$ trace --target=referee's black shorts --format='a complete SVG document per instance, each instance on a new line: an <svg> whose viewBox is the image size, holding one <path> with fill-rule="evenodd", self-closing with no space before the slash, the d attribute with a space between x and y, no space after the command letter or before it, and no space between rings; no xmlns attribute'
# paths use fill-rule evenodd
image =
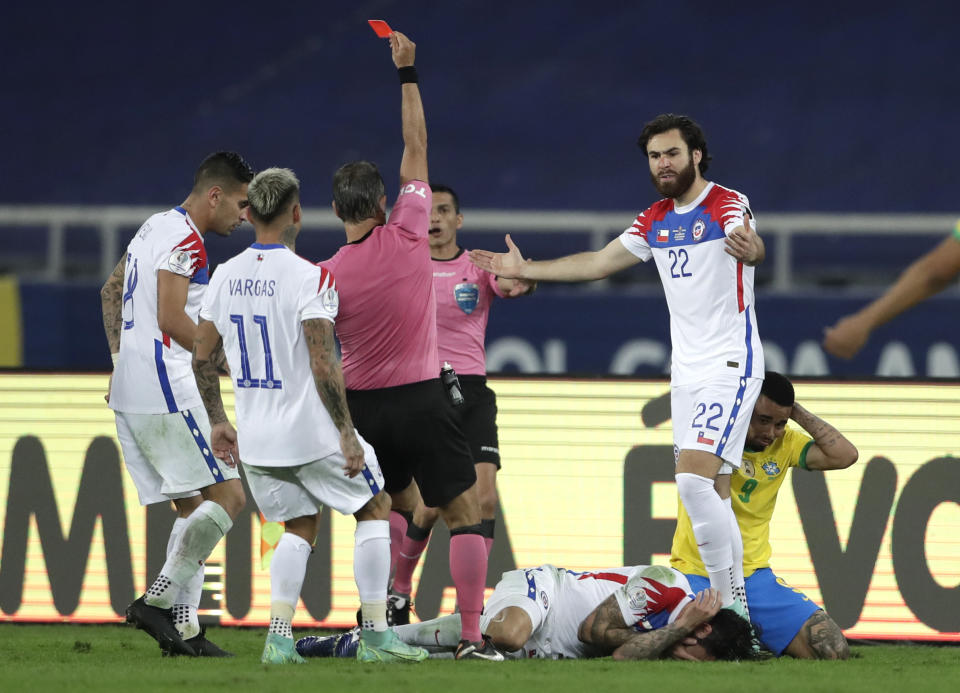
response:
<svg viewBox="0 0 960 693"><path fill-rule="evenodd" d="M462 430L467 440L475 463L493 463L499 471L501 467L498 442L496 394L487 385L486 377L481 375L459 375L464 402L461 406L454 408Z"/></svg>
<svg viewBox="0 0 960 693"><path fill-rule="evenodd" d="M425 504L432 507L444 506L473 485L476 480L473 458L454 411L438 378L406 385L372 390L346 390L347 401L355 427L367 442L373 446L385 478L385 491L395 493L403 490L415 479Z"/></svg>

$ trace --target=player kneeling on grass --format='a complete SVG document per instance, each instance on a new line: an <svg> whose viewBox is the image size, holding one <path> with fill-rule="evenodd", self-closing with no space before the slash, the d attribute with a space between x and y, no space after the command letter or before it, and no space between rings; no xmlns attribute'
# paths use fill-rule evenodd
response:
<svg viewBox="0 0 960 693"><path fill-rule="evenodd" d="M216 457L239 459L241 449L249 489L266 519L286 525L271 562L271 621L261 661L271 664L301 663L305 661L294 651L291 623L300 594L322 504L355 517L354 574L361 602L363 631L357 657L361 661L422 661L428 653L400 641L386 626L386 604L389 569L389 497L382 491L384 480L373 448L355 431L345 399L343 377L335 349L334 324L340 303L333 275L294 254L302 219L299 181L290 169L270 168L256 175L248 188L249 217L256 231L256 243L217 268L202 305L193 356L198 387L211 423L211 447ZM238 433L227 420L220 392L219 377L209 357L222 342L234 380Z"/></svg>
<svg viewBox="0 0 960 693"><path fill-rule="evenodd" d="M591 658L609 656L624 660L670 658L692 660L738 660L754 658L751 628L748 622L727 608L722 610L719 592L708 588L694 595L685 576L674 569L658 566L621 567L583 573L545 565L536 568L505 572L485 606L480 626L485 637L511 658ZM440 653L450 653L458 643L460 630L458 613L415 624L392 627L401 640ZM297 651L304 656L354 656L357 635L353 632L322 638L311 636L297 641Z"/></svg>

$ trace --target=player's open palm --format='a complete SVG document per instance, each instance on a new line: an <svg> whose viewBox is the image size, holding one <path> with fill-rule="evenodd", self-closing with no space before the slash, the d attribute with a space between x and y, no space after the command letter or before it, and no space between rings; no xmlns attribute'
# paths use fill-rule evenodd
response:
<svg viewBox="0 0 960 693"><path fill-rule="evenodd" d="M482 250L471 250L469 255L471 262L481 269L507 279L522 278L522 272L525 262L520 251L508 233L505 238L508 249L508 253L498 253Z"/></svg>
<svg viewBox="0 0 960 693"><path fill-rule="evenodd" d="M344 469L344 475L352 478L361 472L365 463L363 449L353 429L341 431L340 440L341 450L345 460Z"/></svg>
<svg viewBox="0 0 960 693"><path fill-rule="evenodd" d="M215 457L221 460L231 467L236 467L238 461L240 460L239 455L236 432L232 425L228 422L223 422L212 425L211 438L211 448Z"/></svg>

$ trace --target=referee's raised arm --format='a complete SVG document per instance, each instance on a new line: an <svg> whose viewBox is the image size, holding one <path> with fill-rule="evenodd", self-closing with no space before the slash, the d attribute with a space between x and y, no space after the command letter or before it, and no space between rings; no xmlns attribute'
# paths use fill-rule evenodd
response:
<svg viewBox="0 0 960 693"><path fill-rule="evenodd" d="M402 33L394 31L390 36L392 58L397 68L402 87L402 134L405 147L400 168L400 182L402 186L411 180L428 182L426 125L423 107L418 85L417 71L414 65L416 45Z"/></svg>

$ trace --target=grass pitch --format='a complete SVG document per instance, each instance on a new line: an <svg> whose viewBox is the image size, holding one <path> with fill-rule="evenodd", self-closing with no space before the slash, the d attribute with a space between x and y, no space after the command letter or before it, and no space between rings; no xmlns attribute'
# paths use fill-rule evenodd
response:
<svg viewBox="0 0 960 693"><path fill-rule="evenodd" d="M149 691L284 691L373 693L435 691L501 693L508 691L595 691L628 690L702 691L706 693L768 691L779 693L825 691L880 693L886 691L955 691L960 677L960 648L889 645L854 647L854 658L845 662L816 662L781 659L749 663L617 662L610 660L518 661L501 664L431 660L419 665L363 665L351 660L315 659L302 666L267 667L259 663L265 629L210 628L207 637L238 656L228 659L161 658L156 642L140 631L122 625L40 625L0 624L0 692L23 693L88 690L124 693L145 693Z"/></svg>

